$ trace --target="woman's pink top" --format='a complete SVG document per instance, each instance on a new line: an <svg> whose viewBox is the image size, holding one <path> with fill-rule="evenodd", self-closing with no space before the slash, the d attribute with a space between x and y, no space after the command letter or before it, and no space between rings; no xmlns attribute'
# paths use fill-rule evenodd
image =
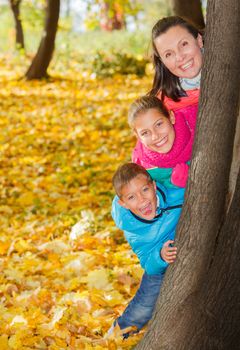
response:
<svg viewBox="0 0 240 350"><path fill-rule="evenodd" d="M179 101L174 101L170 98L166 96L165 95L164 100L163 102L166 107L168 110L172 110L174 111L188 106L193 105L198 103L200 90L198 89L196 89L192 90L186 90L187 96L181 97ZM157 97L161 98L161 92Z"/></svg>

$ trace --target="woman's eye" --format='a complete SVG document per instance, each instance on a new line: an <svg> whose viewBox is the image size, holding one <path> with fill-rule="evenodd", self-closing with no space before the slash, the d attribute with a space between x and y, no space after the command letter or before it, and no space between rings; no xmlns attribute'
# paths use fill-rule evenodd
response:
<svg viewBox="0 0 240 350"><path fill-rule="evenodd" d="M186 41L185 40L182 44L182 46L184 46L188 45L188 42Z"/></svg>
<svg viewBox="0 0 240 350"><path fill-rule="evenodd" d="M166 53L165 58L169 58L171 55L171 53Z"/></svg>

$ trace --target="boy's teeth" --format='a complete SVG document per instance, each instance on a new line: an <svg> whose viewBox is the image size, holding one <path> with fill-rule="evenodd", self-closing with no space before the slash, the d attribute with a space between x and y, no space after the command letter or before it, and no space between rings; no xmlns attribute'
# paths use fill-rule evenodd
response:
<svg viewBox="0 0 240 350"><path fill-rule="evenodd" d="M140 210L144 213L145 213L150 210L151 210L151 208L150 204L149 204Z"/></svg>

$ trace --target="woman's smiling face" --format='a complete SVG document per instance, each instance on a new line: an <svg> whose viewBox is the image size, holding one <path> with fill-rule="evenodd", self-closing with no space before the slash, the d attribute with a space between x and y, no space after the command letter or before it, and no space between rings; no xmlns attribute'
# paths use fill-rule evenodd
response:
<svg viewBox="0 0 240 350"><path fill-rule="evenodd" d="M161 60L171 73L180 78L193 78L197 76L201 69L202 65L202 54L201 49L203 46L202 37L199 33L197 39L186 29L178 25L169 29L164 33L160 34L154 41L157 50Z"/></svg>

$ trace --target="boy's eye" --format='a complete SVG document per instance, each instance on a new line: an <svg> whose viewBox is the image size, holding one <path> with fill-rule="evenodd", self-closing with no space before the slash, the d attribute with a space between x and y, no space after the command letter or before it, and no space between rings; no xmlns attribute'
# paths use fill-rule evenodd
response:
<svg viewBox="0 0 240 350"><path fill-rule="evenodd" d="M144 187L143 190L145 192L147 192L149 189L149 187Z"/></svg>
<svg viewBox="0 0 240 350"><path fill-rule="evenodd" d="M128 201L129 199L130 201L134 199L134 196L132 195L128 197Z"/></svg>

